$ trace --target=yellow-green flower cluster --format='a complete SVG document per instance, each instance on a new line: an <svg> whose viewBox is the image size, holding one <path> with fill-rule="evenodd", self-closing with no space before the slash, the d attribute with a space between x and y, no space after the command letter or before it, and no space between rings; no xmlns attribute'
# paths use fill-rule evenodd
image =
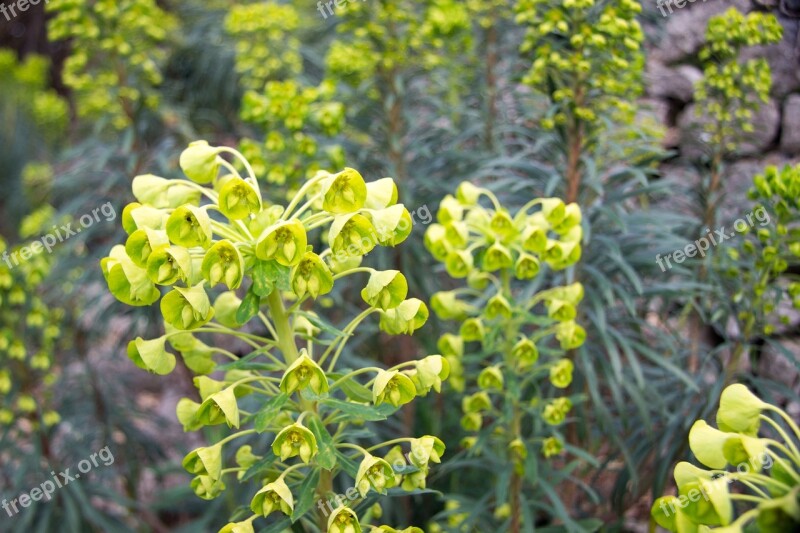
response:
<svg viewBox="0 0 800 533"><path fill-rule="evenodd" d="M547 458L560 452L562 441L557 428L565 421L573 402L561 393L572 381L574 365L563 353L583 345L586 333L576 322L577 308L583 297L583 286L579 283L546 289L532 296L523 296L512 280L527 281L542 276L547 269L560 270L575 264L580 259L582 237L581 212L577 204L566 204L558 198L534 199L512 215L489 190L464 182L458 188L455 196L446 196L441 202L437 216L439 223L430 226L424 236L427 248L453 278L465 279L468 286L434 294L431 300L432 309L442 319L460 322L458 334L446 333L439 339L438 346L452 370L451 383L458 391L471 390L462 399L462 428L477 436L468 436L461 443L477 454L485 453L483 447L490 446L507 456L519 476L525 471L529 451L536 449ZM538 303L547 314L533 318ZM477 375L476 383L466 383L465 375ZM481 198L488 198L492 207L481 206Z"/></svg>
<svg viewBox="0 0 800 533"><path fill-rule="evenodd" d="M761 400L743 385L734 383L723 391L716 419L718 429L701 420L694 423L689 434L689 445L695 457L707 470L685 462L678 463L673 471L679 495L660 497L653 505L651 513L657 523L670 531L681 533L707 530L775 532L796 531L800 528L800 430L792 417L777 407ZM759 436L759 428L765 428L771 435ZM776 413L778 420L768 416Z"/></svg>
<svg viewBox="0 0 800 533"><path fill-rule="evenodd" d="M545 127L572 126L574 121L594 125L607 113L623 122L631 120L634 112L633 101L642 90L641 77L644 61L641 46L644 35L636 16L641 10L641 4L633 0L568 0L556 3L545 0L520 0L516 6L516 21L526 26L526 35L520 51L531 55L533 60L524 82L548 95L554 105L542 123Z"/></svg>
<svg viewBox="0 0 800 533"><path fill-rule="evenodd" d="M96 119L107 117L115 128L122 129L131 124L140 108L158 109L159 94L156 88L162 83L161 67L166 55L163 46L176 26L176 21L153 0L51 0L45 8L55 16L47 22L49 37L54 40L70 40L72 53L65 61L63 75L64 82L75 93L77 113L81 117Z"/></svg>
<svg viewBox="0 0 800 533"><path fill-rule="evenodd" d="M743 47L770 44L780 41L783 29L774 15L758 12L745 15L732 7L723 14L710 19L706 33L706 45L699 56L704 63L704 78L696 85L697 115L710 118L703 126L710 136L709 143L720 146L723 151L733 151L744 133L753 132L752 118L762 102L767 103L772 82L769 64L764 58L756 58L740 63L739 54Z"/></svg>
<svg viewBox="0 0 800 533"><path fill-rule="evenodd" d="M728 250L728 257L722 259L730 262L726 274L738 285L733 297L733 302L740 311L738 317L743 325L743 330L754 333L762 332L768 335L774 332L776 324L768 320L770 314L781 308L781 302L789 298L794 309L800 309L800 278L792 272L792 267L800 263L800 205L797 200L800 196L800 165L792 167L787 165L781 169L773 166L767 167L763 173L755 176L748 197L756 203L753 212L761 223L751 238L743 240L738 248ZM779 320L787 325L790 317L781 315ZM785 284L778 281L779 277L788 280Z"/></svg>
<svg viewBox="0 0 800 533"><path fill-rule="evenodd" d="M336 78L355 86L367 81L390 82L392 75L423 65L427 70L444 65L455 52L468 49L471 43L471 27L470 14L464 3L456 0L427 0L423 3L406 0L388 0L374 3L351 2L340 13L343 20L336 29L342 37L331 44L327 58L328 70ZM377 98L379 93L373 89L370 94Z"/></svg>
<svg viewBox="0 0 800 533"><path fill-rule="evenodd" d="M299 39L295 35L299 26L299 15L293 6L268 2L232 7L225 22L226 30L236 39L236 68L245 91L242 101L240 115L243 120L256 126L266 134L262 141L243 139L238 148L248 160L257 174L278 185L289 184L293 187L304 180L310 178L321 168L341 168L344 164L344 154L339 146L321 146L323 139L336 136L344 126L344 106L335 100L333 83L322 83L317 86L307 86L296 80L303 70Z"/></svg>
<svg viewBox="0 0 800 533"><path fill-rule="evenodd" d="M23 62L19 62L13 50L5 49L0 51L0 92L3 96L2 104L6 113L24 111L41 130L44 135L55 137L59 136L65 128L68 120L68 104L55 91L48 89L49 62L46 58L35 55L28 55ZM3 134L14 135L15 131L9 131ZM13 125L16 121L8 120L6 122Z"/></svg>
<svg viewBox="0 0 800 533"><path fill-rule="evenodd" d="M302 480L323 474L330 480L342 471L352 476L362 496L373 490L380 493L396 486L409 491L425 487L430 462L439 462L445 447L437 437L403 438L373 445L367 450L355 444L351 427L386 418L401 406L432 390L439 391L450 370L446 359L436 354L388 368L339 369L337 365L346 345L360 323L373 314L380 316L379 328L390 334L411 334L425 323L429 313L423 301L408 297L408 285L403 274L395 270L380 271L361 265L362 257L378 246L396 246L409 236L412 221L390 177L367 183L359 172L349 167L335 174L320 170L284 205L269 205L262 195L261 184L248 161L238 151L197 140L180 155L180 165L188 180L143 175L135 178L132 187L137 201L125 207L121 219L128 236L126 244L115 246L101 264L110 291L126 305L147 306L159 301L166 328L164 336L149 340L138 338L130 342L127 354L138 367L159 374L169 374L178 362L168 346L180 353L185 363L194 373L200 401L184 398L178 403L177 416L187 431L223 424L238 431L209 446L192 451L182 463L195 476L191 485L197 496L211 500L226 490L225 475L245 480L257 475L265 481L250 503L253 516L247 521L227 525L222 531L246 530L254 519L276 513L296 518L320 510L294 507L300 485L313 492ZM360 294L367 307L339 332L310 310L310 302L335 290L337 279L365 274L369 276ZM210 333L229 336L251 346L252 352L240 360L225 348L207 344L197 337ZM245 445L238 448L235 465L225 469L225 449L230 441L256 433L270 435L261 450ZM330 518L343 531L360 530L358 514L348 508L339 508ZM267 330L264 336L244 327L252 320ZM401 442L411 444L410 465L403 456ZM232 155L246 172L243 176L224 156ZM383 458L377 455L379 448L396 444ZM360 456L362 461L358 470L347 467ZM217 356L231 360L220 367ZM366 374L375 376L368 380L356 379ZM219 370L216 380L208 375Z"/></svg>
<svg viewBox="0 0 800 533"><path fill-rule="evenodd" d="M0 426L13 426L13 431L27 432L33 429L51 426L59 422L61 416L51 407L53 387L59 376L54 364L53 355L61 335L61 323L65 314L62 309L48 305L44 300L40 291L42 284L50 274L53 257L43 252L39 242L39 251L24 261L18 251L31 243L23 243L10 249L5 240L0 236L0 333ZM35 212L21 223L26 232L39 232L51 221L52 209L48 207L39 212Z"/></svg>

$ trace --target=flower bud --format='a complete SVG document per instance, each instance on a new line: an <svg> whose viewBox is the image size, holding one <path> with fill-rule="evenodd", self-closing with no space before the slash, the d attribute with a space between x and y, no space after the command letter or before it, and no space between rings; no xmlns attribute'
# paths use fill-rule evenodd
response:
<svg viewBox="0 0 800 533"><path fill-rule="evenodd" d="M500 317L506 318L510 318L512 314L511 306L504 296L498 293L488 300L485 312L485 314L488 319L492 319Z"/></svg>
<svg viewBox="0 0 800 533"><path fill-rule="evenodd" d="M473 258L471 252L464 250L455 250L448 253L448 254L445 260L445 268L450 276L456 279L465 278L473 267Z"/></svg>
<svg viewBox="0 0 800 533"><path fill-rule="evenodd" d="M470 318L463 322L460 328L460 334L464 341L470 342L471 341L483 341L485 334L485 330L482 321L478 318Z"/></svg>
<svg viewBox="0 0 800 533"><path fill-rule="evenodd" d="M218 149L210 146L207 142L203 140L193 142L181 153L179 163L182 170L191 180L201 184L212 182L217 176L220 166L220 161L218 157Z"/></svg>
<svg viewBox="0 0 800 533"><path fill-rule="evenodd" d="M496 242L487 249L483 258L482 269L487 272L494 272L498 270L512 267L513 263L513 259L510 250L501 244Z"/></svg>
<svg viewBox="0 0 800 533"><path fill-rule="evenodd" d="M226 487L222 479L215 480L208 476L204 475L201 475L194 478L191 482L191 487L197 496L206 500L211 500L216 498L224 491Z"/></svg>

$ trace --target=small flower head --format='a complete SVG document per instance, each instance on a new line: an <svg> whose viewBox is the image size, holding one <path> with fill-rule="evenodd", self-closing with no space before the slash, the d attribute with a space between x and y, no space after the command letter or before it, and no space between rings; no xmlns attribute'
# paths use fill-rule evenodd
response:
<svg viewBox="0 0 800 533"><path fill-rule="evenodd" d="M442 440L434 436L426 435L411 441L411 450L410 457L411 463L421 469L427 470L428 466L430 462L441 463L441 458L444 454L445 450L445 446Z"/></svg>
<svg viewBox="0 0 800 533"><path fill-rule="evenodd" d="M427 307L420 299L412 298L404 301L395 308L384 311L381 311L381 315L379 326L381 330L392 335L405 334L411 335L426 322L429 316L429 312Z"/></svg>
<svg viewBox="0 0 800 533"><path fill-rule="evenodd" d="M485 252L482 265L483 269L488 272L494 272L501 269L510 268L514 265L513 260L510 250L498 242L494 242Z"/></svg>
<svg viewBox="0 0 800 533"><path fill-rule="evenodd" d="M543 441L542 446L542 452L544 456L548 458L553 456L558 455L562 452L563 448L563 442L559 439L555 437L548 437Z"/></svg>
<svg viewBox="0 0 800 533"><path fill-rule="evenodd" d="M450 276L456 279L465 278L469 274L473 267L473 257L471 253L465 250L454 250L447 254L445 261L445 268Z"/></svg>
<svg viewBox="0 0 800 533"><path fill-rule="evenodd" d="M569 359L562 359L550 368L550 380L553 385L558 388L567 388L572 381L572 376L574 365Z"/></svg>
<svg viewBox="0 0 800 533"><path fill-rule="evenodd" d="M265 517L276 511L279 511L286 515L291 516L294 506L293 496L288 486L282 478L278 478L275 482L269 483L257 492L251 502L250 508L254 513Z"/></svg>
<svg viewBox="0 0 800 533"><path fill-rule="evenodd" d="M497 366L491 366L483 369L479 374L477 382L479 387L483 390L503 390L504 380L501 369Z"/></svg>
<svg viewBox="0 0 800 533"><path fill-rule="evenodd" d="M199 475L192 479L191 487L197 496L206 500L212 500L219 496L224 491L226 487L222 479L214 479L206 475Z"/></svg>
<svg viewBox="0 0 800 533"><path fill-rule="evenodd" d="M422 396L426 395L432 387L437 392L441 392L442 381L448 378L450 372L449 363L446 358L439 355L430 355L415 363L415 372L412 378L417 389L417 393Z"/></svg>
<svg viewBox="0 0 800 533"><path fill-rule="evenodd" d="M328 533L361 533L362 531L357 515L354 511L347 507L340 507L332 512L328 520Z"/></svg>
<svg viewBox="0 0 800 533"><path fill-rule="evenodd" d="M307 243L307 236L305 228L300 221L294 220L290 221L280 221L265 229L259 238L256 247L256 256L263 260L273 260L284 266L293 266L301 261L306 251Z"/></svg>
<svg viewBox="0 0 800 533"><path fill-rule="evenodd" d="M203 276L209 283L209 287L213 287L223 281L227 287L232 290L236 289L241 285L245 268L244 260L239 250L234 244L227 240L221 240L208 249L203 259L201 268Z"/></svg>
<svg viewBox="0 0 800 533"><path fill-rule="evenodd" d="M229 387L208 395L201 404L195 415L195 420L205 425L215 425L225 423L230 427L238 428L240 423L240 414L235 394L233 388Z"/></svg>
<svg viewBox="0 0 800 533"><path fill-rule="evenodd" d="M261 199L258 193L252 184L237 176L233 176L227 180L220 190L219 197L219 207L221 212L230 220L240 220L257 213L261 210Z"/></svg>
<svg viewBox="0 0 800 533"><path fill-rule="evenodd" d="M194 450L185 457L182 463L185 470L192 474L209 476L212 479L217 480L221 478L222 464L222 446L218 445L207 447L202 447Z"/></svg>
<svg viewBox="0 0 800 533"><path fill-rule="evenodd" d="M334 255L353 256L363 256L370 252L378 243L379 237L368 218L360 214L350 214L336 217L330 227L328 238Z"/></svg>
<svg viewBox="0 0 800 533"><path fill-rule="evenodd" d="M321 258L313 252L310 251L305 253L300 261L294 268L292 272L291 279L292 288L296 296L302 297L307 293L316 299L318 296L326 294L332 290L334 283L332 272Z"/></svg>
<svg viewBox="0 0 800 533"><path fill-rule="evenodd" d="M556 325L556 337L560 342L561 349L568 350L578 348L584 343L586 336L586 331L573 320L562 322Z"/></svg>
<svg viewBox="0 0 800 533"><path fill-rule="evenodd" d="M545 406L542 417L546 423L552 425L559 425L563 423L572 407L572 403L569 398L563 397L565 398L558 398L551 401Z"/></svg>
<svg viewBox="0 0 800 533"><path fill-rule="evenodd" d="M286 394L290 395L297 390L301 390L307 387L311 389L317 395L322 394L328 391L328 382L325 373L319 365L308 356L307 352L303 350L302 354L292 363L286 371L280 383L280 390Z"/></svg>
<svg viewBox="0 0 800 533"><path fill-rule="evenodd" d="M488 300L486 307L485 312L487 318L492 319L500 317L508 319L512 314L511 306L508 301L503 295L498 293Z"/></svg>
<svg viewBox="0 0 800 533"><path fill-rule="evenodd" d="M720 428L725 431L741 432L747 435L755 435L760 425L759 415L768 405L751 392L746 386L739 384L733 384L724 389L720 398L720 405L717 414L717 423Z"/></svg>
<svg viewBox="0 0 800 533"><path fill-rule="evenodd" d="M382 494L386 494L386 489L392 487L394 482L394 472L391 466L387 461L371 455L365 456L360 465L355 480L356 487L363 498L372 489Z"/></svg>
<svg viewBox="0 0 800 533"><path fill-rule="evenodd" d="M204 209L189 204L176 208L169 217L166 226L166 230L170 241L179 246L190 248L198 246L206 248L211 244L212 237L211 222L210 218L205 209Z"/></svg>
<svg viewBox="0 0 800 533"><path fill-rule="evenodd" d="M411 379L406 375L397 371L381 371L375 379L373 386L373 401L375 405L379 405L384 402L389 403L396 407L408 403L414 399L417 391Z"/></svg>
<svg viewBox="0 0 800 533"><path fill-rule="evenodd" d="M520 367L526 367L536 363L539 356L538 350L535 344L531 340L526 337L524 337L512 347L512 356L517 362Z"/></svg>
<svg viewBox="0 0 800 533"><path fill-rule="evenodd" d="M536 278L540 270L540 264L538 258L526 253L521 253L516 261L514 269L514 274L517 279L524 280Z"/></svg>
<svg viewBox="0 0 800 533"><path fill-rule="evenodd" d="M317 453L318 449L316 439L311 431L300 424L294 423L279 432L272 444L273 452L280 457L282 461L295 456L299 456L304 463L308 464L312 457Z"/></svg>
<svg viewBox="0 0 800 533"><path fill-rule="evenodd" d="M191 258L188 250L180 246L163 246L156 249L150 253L146 264L147 276L153 283L160 285L172 285L179 281L188 282L192 277L193 267Z"/></svg>
<svg viewBox="0 0 800 533"><path fill-rule="evenodd" d="M406 298L408 291L408 285L405 276L397 270L389 270L385 271L373 271L366 286L361 292L362 299L370 306L384 310L393 309L402 303Z"/></svg>
<svg viewBox="0 0 800 533"><path fill-rule="evenodd" d="M214 309L211 305L207 294L201 285L189 288L176 287L162 298L160 307L165 321L174 328L180 330L191 330L202 326L209 322L214 316Z"/></svg>
<svg viewBox="0 0 800 533"><path fill-rule="evenodd" d="M148 259L153 251L163 246L169 246L169 241L166 232L145 227L137 230L130 234L126 242L125 247L126 253L135 264L142 268L146 268Z"/></svg>
<svg viewBox="0 0 800 533"><path fill-rule="evenodd" d="M470 318L463 322L460 328L460 334L464 341L470 342L471 341L483 341L485 334L485 329L482 322L479 318Z"/></svg>
<svg viewBox="0 0 800 533"><path fill-rule="evenodd" d="M354 213L363 207L367 197L367 187L362 176L357 170L350 168L345 168L343 171L331 176L323 186L324 197L323 198L323 209L334 214L343 214Z"/></svg>

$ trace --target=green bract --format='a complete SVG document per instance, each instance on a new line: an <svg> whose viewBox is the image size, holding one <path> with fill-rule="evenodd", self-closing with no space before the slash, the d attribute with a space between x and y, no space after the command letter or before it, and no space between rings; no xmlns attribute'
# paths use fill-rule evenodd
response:
<svg viewBox="0 0 800 533"><path fill-rule="evenodd" d="M316 394L321 394L328 391L328 383L324 371L306 353L302 353L300 357L291 364L287 369L280 383L280 390L289 396L295 391L308 387Z"/></svg>
<svg viewBox="0 0 800 533"><path fill-rule="evenodd" d="M205 324L213 318L214 310L210 303L206 292L201 285L189 288L175 287L161 300L161 311L166 322L178 330L188 330L195 329Z"/></svg>
<svg viewBox="0 0 800 533"><path fill-rule="evenodd" d="M416 395L416 388L410 378L406 375L397 371L380 371L375 379L373 386L372 393L373 402L377 405L386 402L396 407L407 403L413 400Z"/></svg>
<svg viewBox="0 0 800 533"><path fill-rule="evenodd" d="M193 181L200 183L209 183L217 177L220 166L220 161L218 157L218 150L212 147L205 141L193 141L180 155L180 166L184 173Z"/></svg>
<svg viewBox="0 0 800 533"><path fill-rule="evenodd" d="M205 210L189 204L177 208L172 213L167 220L166 227L167 235L172 243L189 248L197 246L207 248L210 243L212 236L210 218Z"/></svg>
<svg viewBox="0 0 800 533"><path fill-rule="evenodd" d="M312 432L297 422L285 428L278 433L272 444L273 452L280 457L282 461L295 456L299 456L304 463L308 464L312 458L318 451L317 441Z"/></svg>
<svg viewBox="0 0 800 533"><path fill-rule="evenodd" d="M267 516L275 511L280 511L286 515L290 515L294 507L294 500L291 491L281 477L274 482L266 484L263 488L256 493L251 503L251 508L253 512L263 516Z"/></svg>
<svg viewBox="0 0 800 533"><path fill-rule="evenodd" d="M314 298L326 294L332 290L334 282L332 273L329 268L318 255L312 252L306 252L294 268L292 272L292 287L296 295L301 297L308 293Z"/></svg>
<svg viewBox="0 0 800 533"><path fill-rule="evenodd" d="M300 262L306 250L307 242L306 230L300 221L281 221L264 230L258 240L256 247L256 257L263 260L274 260L285 266L291 266Z"/></svg>
<svg viewBox="0 0 800 533"><path fill-rule="evenodd" d="M231 177L222 187L219 194L219 202L220 210L225 216L231 220L239 220L244 219L251 215L257 214L261 209L261 199L256 189L248 182L239 177Z"/></svg>
<svg viewBox="0 0 800 533"><path fill-rule="evenodd" d="M367 188L364 180L359 172L351 168L346 168L345 170L330 177L323 185L323 209L334 214L344 214L356 212L364 206L367 198Z"/></svg>
<svg viewBox="0 0 800 533"><path fill-rule="evenodd" d="M223 281L229 289L237 289L241 284L245 269L244 259L236 246L231 242L227 240L221 240L208 249L203 259L201 267L204 279L209 282L209 286L212 287Z"/></svg>
<svg viewBox="0 0 800 533"><path fill-rule="evenodd" d="M406 279L400 271L392 270L386 271L374 271L371 275L366 287L361 291L361 295L365 302L374 307L386 310L394 308L404 301L408 292L408 287Z"/></svg>

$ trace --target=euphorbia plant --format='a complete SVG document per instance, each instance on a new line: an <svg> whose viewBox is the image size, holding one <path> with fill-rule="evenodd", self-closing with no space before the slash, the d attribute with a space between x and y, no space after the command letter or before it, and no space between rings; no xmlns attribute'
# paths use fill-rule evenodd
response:
<svg viewBox="0 0 800 533"><path fill-rule="evenodd" d="M712 427L702 420L695 422L689 434L689 444L697 460L709 470L699 468L687 462L681 462L675 468L674 474L679 496L665 496L656 500L652 508L652 515L657 523L668 530L681 533L703 531L715 526L713 530L729 532L754 531L781 533L800 530L800 428L785 411L760 399L742 384L734 384L723 390L716 418L718 429Z"/></svg>
<svg viewBox="0 0 800 533"><path fill-rule="evenodd" d="M368 183L351 167L336 173L320 171L300 188L287 205L267 205L248 161L235 150L194 141L181 155L179 164L189 180L167 179L149 175L135 177L132 190L138 201L125 207L121 221L129 236L125 245L116 245L101 265L111 291L122 302L136 306L148 306L159 300L167 331L158 338L132 340L127 354L139 367L162 375L172 372L177 358L167 350L168 342L194 372L200 401L184 398L176 411L186 430L225 424L232 434L190 453L182 464L195 477L190 485L201 498L214 499L233 481L255 483L248 517L240 513L223 531L253 531L253 520L277 514L276 531L298 521L309 531L357 532L373 519L374 512L357 506L369 492L412 492L424 489L431 463L439 461L445 447L437 437L399 438L382 443L357 426L387 418L401 406L439 387L448 374L447 360L437 354L386 369L378 366L348 368L341 357L348 341L370 315L378 315L380 329L390 334L411 334L425 323L429 313L423 301L408 297L405 276L397 270L380 271L361 265L362 257L377 246L397 246L410 234L412 221L406 208L397 202L397 189L391 177ZM331 292L340 279L363 275L367 280L361 295L367 307L339 332L311 311L314 299ZM334 478L345 472L362 497L333 509L321 504L331 499ZM200 340L209 334L226 335L250 347L250 352L241 360L225 348ZM230 155L245 171L243 176L223 155ZM410 448L410 463L403 457L403 447ZM218 366L215 356L231 359Z"/></svg>
<svg viewBox="0 0 800 533"><path fill-rule="evenodd" d="M459 186L455 197L447 195L439 206L438 223L429 227L424 238L427 247L452 278L466 279L467 287L434 294L431 301L434 312L442 319L460 322L458 333L446 333L439 339L439 348L453 370L452 386L467 393L463 398L461 426L470 434L461 442L471 453L492 462L494 516L498 527L514 532L533 527L531 517L544 507L552 517L561 502L552 502L553 507L532 498L533 490L542 495L540 480L552 477L545 473L547 458L561 454L564 440L560 430L575 400L563 392L572 383L573 363L564 353L583 344L586 332L576 322L576 309L584 294L580 282L533 292L532 287L540 287L546 272L562 270L580 260L582 231L580 209L557 198L534 199L512 215L490 191L465 182ZM491 208L480 204L483 197L491 201Z"/></svg>

